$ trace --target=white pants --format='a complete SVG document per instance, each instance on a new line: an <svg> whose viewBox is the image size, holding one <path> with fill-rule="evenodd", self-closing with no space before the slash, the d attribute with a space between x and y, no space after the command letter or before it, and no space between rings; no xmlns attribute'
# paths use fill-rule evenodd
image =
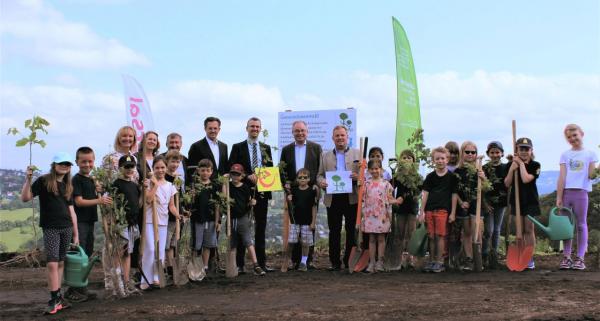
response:
<svg viewBox="0 0 600 321"><path fill-rule="evenodd" d="M159 280L158 271L154 270L155 251L154 242L154 231L152 223L148 223L145 228L144 243L144 250L142 260L142 270L148 281L157 283ZM159 258L164 264L165 256L165 249L167 233L167 226L162 226L158 225L159 245ZM147 284L145 279L142 276L142 283Z"/></svg>

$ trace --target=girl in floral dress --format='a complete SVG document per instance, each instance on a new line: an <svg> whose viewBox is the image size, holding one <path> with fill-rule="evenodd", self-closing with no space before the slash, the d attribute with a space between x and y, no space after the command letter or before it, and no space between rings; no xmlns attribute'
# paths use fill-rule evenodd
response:
<svg viewBox="0 0 600 321"><path fill-rule="evenodd" d="M389 182L382 177L383 170L381 160L370 160L368 163L368 170L371 177L366 181L362 208L362 231L369 234L369 250L370 260L367 272L372 273L376 271L384 271L383 263L385 248L385 240L386 234L390 232L391 225L392 205L397 203L392 194L393 188Z"/></svg>

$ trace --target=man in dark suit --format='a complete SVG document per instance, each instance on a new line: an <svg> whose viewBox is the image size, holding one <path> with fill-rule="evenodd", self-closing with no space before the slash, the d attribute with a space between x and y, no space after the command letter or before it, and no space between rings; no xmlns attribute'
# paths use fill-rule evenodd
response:
<svg viewBox="0 0 600 321"><path fill-rule="evenodd" d="M188 175L191 176L195 171L195 166L197 166L199 161L203 159L209 159L213 165L213 173L211 178L214 179L219 175L223 175L229 172L229 167L227 145L217 139L220 130L221 122L219 118L213 117L207 117L204 121L204 128L206 133L206 137L192 144L188 153L188 164L194 168L188 170Z"/></svg>
<svg viewBox="0 0 600 321"><path fill-rule="evenodd" d="M242 165L246 172L245 183L255 189L258 176L254 173L256 168L273 166L270 146L257 140L261 131L261 122L259 118L253 117L248 120L246 130L248 135L246 140L233 145L229 159L230 166L237 163ZM267 220L268 204L271 197L271 192L260 192L254 190L256 202L253 209L255 221L255 247L258 264L267 272L274 271L266 265L265 242L265 235ZM245 248L241 242L238 244L236 258L238 268L243 272L245 253Z"/></svg>
<svg viewBox="0 0 600 321"><path fill-rule="evenodd" d="M316 179L319 167L320 158L322 151L322 147L318 144L307 140L308 130L306 123L300 119L292 124L292 133L295 141L282 148L280 161L285 164L285 168L281 175L282 182L284 182L287 193L290 192L291 185L295 182L297 170L304 168L310 171L310 185L316 184ZM297 242L292 253L292 261L297 269L301 259L301 245ZM314 251L314 246L310 247L307 265L310 269L312 266L312 258Z"/></svg>

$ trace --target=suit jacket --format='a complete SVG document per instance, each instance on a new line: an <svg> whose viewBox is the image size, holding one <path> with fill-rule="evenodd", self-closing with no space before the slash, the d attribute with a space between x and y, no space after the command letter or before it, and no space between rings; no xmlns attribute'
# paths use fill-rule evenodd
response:
<svg viewBox="0 0 600 321"><path fill-rule="evenodd" d="M243 141L232 146L231 153L229 159L229 164L230 168L232 165L237 163L242 165L245 171L246 177L244 180L247 185L248 183L250 187L256 187L246 176L253 174L251 164L251 159L248 147L247 139ZM259 150L261 154L262 164L263 167L273 167L273 162L271 154L271 147L265 143L259 142ZM264 196L270 199L271 197L271 192L264 192Z"/></svg>
<svg viewBox="0 0 600 321"><path fill-rule="evenodd" d="M210 159L213 165L213 173L211 177L213 179L217 178L218 175L223 175L229 172L228 151L228 145L218 140L219 156L219 164L216 164L214 156L205 137L191 145L188 154L188 164L191 166L197 166L200 160L205 159ZM191 169L187 171L191 178L196 169Z"/></svg>
<svg viewBox="0 0 600 321"><path fill-rule="evenodd" d="M321 154L321 159L317 178L317 182L321 182L326 180L325 176L325 172L329 171L344 170L348 170L352 171L354 168L354 161L360 162L361 158L360 151L357 149L351 149L347 148L345 152L345 169L337 169L337 160L335 150L336 149L325 152ZM358 199L358 195L356 185L353 181L353 192L349 196L349 204L357 204ZM332 194L324 193L324 202L325 206L330 207L332 199Z"/></svg>
<svg viewBox="0 0 600 321"><path fill-rule="evenodd" d="M305 163L300 166L310 171L310 184L316 184L316 180L318 172L322 150L321 146L319 144L306 140L306 152ZM282 148L280 161L286 163L285 171L286 179L284 179L284 172L281 173L281 179L283 184L286 180L292 182L296 181L296 174L295 145L295 141Z"/></svg>

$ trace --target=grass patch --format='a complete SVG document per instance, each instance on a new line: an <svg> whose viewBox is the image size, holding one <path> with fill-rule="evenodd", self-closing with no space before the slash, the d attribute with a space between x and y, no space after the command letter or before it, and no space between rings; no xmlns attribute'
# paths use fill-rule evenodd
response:
<svg viewBox="0 0 600 321"><path fill-rule="evenodd" d="M0 241L7 246L7 252L14 252L18 250L21 246L21 245L25 243L33 238L33 232L31 226L28 226L20 228L15 228L9 231L4 232L0 233Z"/></svg>
<svg viewBox="0 0 600 321"><path fill-rule="evenodd" d="M0 210L0 221L22 221L27 219L32 216L32 212L31 208L21 208L23 209L11 210Z"/></svg>

